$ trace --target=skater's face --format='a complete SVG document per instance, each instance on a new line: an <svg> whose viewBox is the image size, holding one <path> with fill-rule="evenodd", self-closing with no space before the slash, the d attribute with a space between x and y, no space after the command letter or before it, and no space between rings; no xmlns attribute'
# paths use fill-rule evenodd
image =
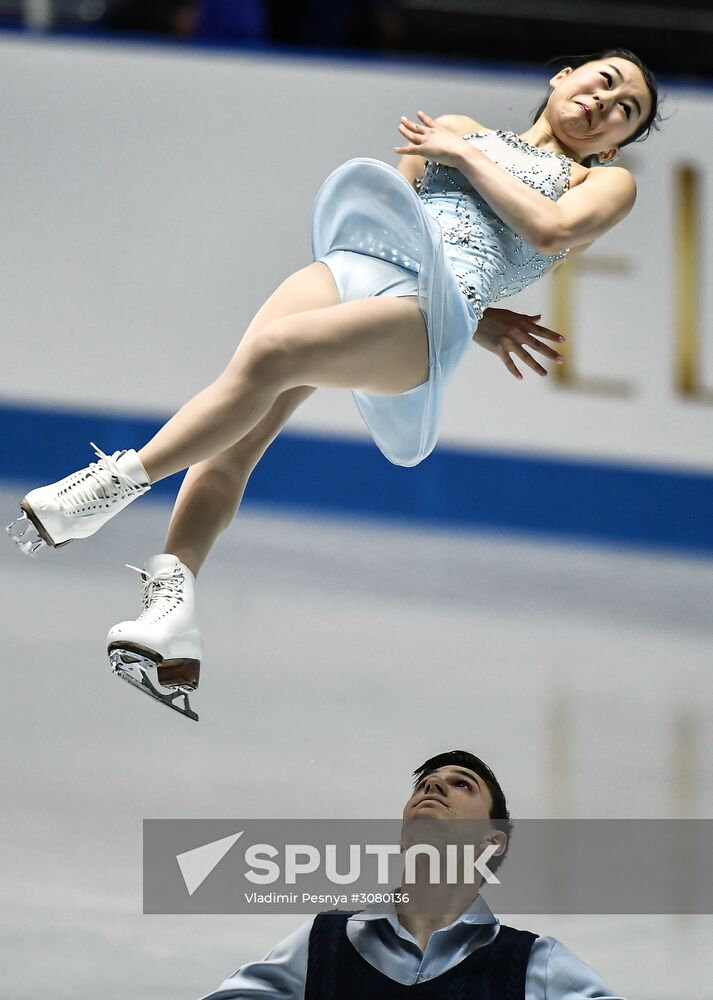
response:
<svg viewBox="0 0 713 1000"><path fill-rule="evenodd" d="M484 780L468 768L448 765L437 769L420 780L406 804L403 813L404 821L418 816L443 817L451 819L489 819L492 808L492 796Z"/></svg>
<svg viewBox="0 0 713 1000"><path fill-rule="evenodd" d="M553 132L565 147L578 154L582 159L597 154L602 162L612 159L618 151L618 147L635 133L638 127L647 119L652 107L652 98L639 66L621 57L613 56L587 63L575 69L566 66L549 81L553 89L548 102L546 114Z"/></svg>

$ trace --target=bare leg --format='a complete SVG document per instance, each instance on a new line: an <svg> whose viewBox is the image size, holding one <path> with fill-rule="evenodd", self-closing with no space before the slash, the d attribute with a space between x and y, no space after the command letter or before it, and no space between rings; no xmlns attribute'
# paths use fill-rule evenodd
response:
<svg viewBox="0 0 713 1000"><path fill-rule="evenodd" d="M138 454L152 482L228 449L247 434L264 417L282 392L303 385L360 388L374 393L396 394L422 383L428 375L428 347L425 325L415 299L384 296L332 305L284 316L248 331L228 366L218 379L186 404ZM327 266L317 262L288 279L296 290L320 288L324 296L338 302L338 292Z"/></svg>
<svg viewBox="0 0 713 1000"><path fill-rule="evenodd" d="M219 534L231 524L239 506L249 477L264 453L296 408L315 391L312 387L303 386L282 393L265 417L235 445L210 459L202 461L188 470L176 500L169 527L164 551L177 556L196 576Z"/></svg>
<svg viewBox="0 0 713 1000"><path fill-rule="evenodd" d="M249 477L269 445L298 406L315 391L313 387L303 386L282 393L262 420L240 440L224 451L189 468L179 491L170 522L164 552L175 555L197 575L219 534L231 524L239 507ZM316 268L315 280L304 280L304 272L299 272L282 283L259 310L247 330L244 339L254 337L272 322L287 315L335 304L338 299L331 274L323 275Z"/></svg>

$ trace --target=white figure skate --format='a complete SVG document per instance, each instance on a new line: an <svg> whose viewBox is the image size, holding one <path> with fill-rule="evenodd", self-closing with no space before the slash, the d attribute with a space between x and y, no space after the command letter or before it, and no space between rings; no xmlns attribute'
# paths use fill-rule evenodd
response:
<svg viewBox="0 0 713 1000"><path fill-rule="evenodd" d="M200 633L196 623L194 590L195 580L192 572L174 555L160 554L148 559L145 568L129 567L140 573L143 581L142 610L137 619L116 624L108 633L107 640L109 660L114 673L163 704L196 721L199 717L191 708L188 697L198 686L202 647Z"/></svg>
<svg viewBox="0 0 713 1000"><path fill-rule="evenodd" d="M21 502L21 516L11 523L6 529L23 553L31 557L46 545L57 548L75 539L89 537L134 499L150 489L148 477L134 450L116 452L109 457L92 443L99 460L57 482L30 491Z"/></svg>

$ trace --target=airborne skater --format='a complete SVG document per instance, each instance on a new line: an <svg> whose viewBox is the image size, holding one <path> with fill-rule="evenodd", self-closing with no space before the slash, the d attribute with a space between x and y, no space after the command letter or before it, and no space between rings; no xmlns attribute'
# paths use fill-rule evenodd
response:
<svg viewBox="0 0 713 1000"><path fill-rule="evenodd" d="M25 554L93 535L104 523L166 476L188 468L174 508L164 551L149 558L142 570L142 611L136 619L119 623L108 632L107 646L112 669L121 677L172 709L197 720L187 697L198 685L202 651L195 611L195 578L215 540L234 517L250 473L296 408L318 387L349 388L381 453L397 465L414 466L436 447L444 388L472 341L495 354L515 378L523 377L512 356L542 376L547 372L530 351L560 364L562 357L542 340L561 342L564 338L528 318L491 305L520 291L555 267L574 249L583 249L627 216L637 192L631 173L612 164L622 146L646 137L658 121L656 81L638 57L624 49L613 49L575 60L550 78L550 90L525 134L489 129L467 116L402 118L398 128L404 140L398 170L380 161L363 158L347 161L327 178L316 199L312 221L313 263L287 278L256 314L228 365L216 380L181 408L139 452L132 449L107 455L94 445L97 461L57 482L31 491L21 500L21 515L7 529Z"/></svg>

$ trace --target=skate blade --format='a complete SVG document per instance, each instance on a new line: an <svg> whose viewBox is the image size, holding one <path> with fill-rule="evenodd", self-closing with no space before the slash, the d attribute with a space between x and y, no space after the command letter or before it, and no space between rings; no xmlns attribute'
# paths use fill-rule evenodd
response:
<svg viewBox="0 0 713 1000"><path fill-rule="evenodd" d="M47 542L40 534L37 528L24 509L22 509L21 515L6 527L7 532L23 554L28 557L33 557L43 548L47 546Z"/></svg>
<svg viewBox="0 0 713 1000"><path fill-rule="evenodd" d="M200 718L191 708L188 696L194 690L190 687L179 687L165 691L155 685L149 677L149 671L155 671L156 663L146 657L131 651L116 649L110 651L109 658L112 669L116 675L163 705L197 722Z"/></svg>

